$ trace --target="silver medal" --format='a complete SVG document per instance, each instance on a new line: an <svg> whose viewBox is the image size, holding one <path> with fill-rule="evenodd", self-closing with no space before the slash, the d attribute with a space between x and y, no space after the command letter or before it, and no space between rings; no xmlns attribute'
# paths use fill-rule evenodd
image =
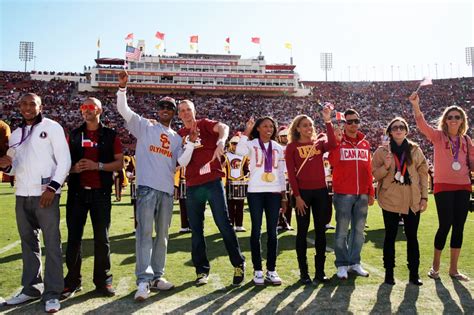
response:
<svg viewBox="0 0 474 315"><path fill-rule="evenodd" d="M12 159L14 159L16 152L17 151L13 148L9 148L6 153L6 155L10 157Z"/></svg>
<svg viewBox="0 0 474 315"><path fill-rule="evenodd" d="M401 176L401 172L399 171L397 171L395 175L396 176L394 176L397 181L400 181Z"/></svg>
<svg viewBox="0 0 474 315"><path fill-rule="evenodd" d="M452 164L452 169L456 171L459 171L461 169L461 165L458 161L454 161Z"/></svg>

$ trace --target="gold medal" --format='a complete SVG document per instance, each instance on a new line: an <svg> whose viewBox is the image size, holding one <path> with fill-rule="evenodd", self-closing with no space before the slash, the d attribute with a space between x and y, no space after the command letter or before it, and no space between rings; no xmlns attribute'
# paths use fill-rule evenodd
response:
<svg viewBox="0 0 474 315"><path fill-rule="evenodd" d="M273 182L275 179L275 175L272 173L265 173L267 174L266 179L267 177L267 182Z"/></svg>
<svg viewBox="0 0 474 315"><path fill-rule="evenodd" d="M267 173L263 173L261 177L262 181L267 182L268 182L267 177Z"/></svg>

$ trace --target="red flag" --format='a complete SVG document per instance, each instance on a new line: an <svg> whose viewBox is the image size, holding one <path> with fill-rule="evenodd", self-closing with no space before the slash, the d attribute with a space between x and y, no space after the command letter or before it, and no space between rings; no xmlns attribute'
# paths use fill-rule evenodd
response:
<svg viewBox="0 0 474 315"><path fill-rule="evenodd" d="M340 112L337 111L336 114L336 120L338 121L345 120L344 115L344 113Z"/></svg>
<svg viewBox="0 0 474 315"><path fill-rule="evenodd" d="M229 44L230 44L230 37L228 37L224 40Z"/></svg>
<svg viewBox="0 0 474 315"><path fill-rule="evenodd" d="M134 36L134 34L133 33L129 33L125 38L125 40L133 40Z"/></svg>
<svg viewBox="0 0 474 315"><path fill-rule="evenodd" d="M260 38L258 37L252 37L251 40L251 42L256 44L260 44Z"/></svg>
<svg viewBox="0 0 474 315"><path fill-rule="evenodd" d="M161 40L164 40L165 34L158 31L157 31L155 35L155 37Z"/></svg>
<svg viewBox="0 0 474 315"><path fill-rule="evenodd" d="M190 43L198 43L198 37L197 35L194 35L190 36Z"/></svg>

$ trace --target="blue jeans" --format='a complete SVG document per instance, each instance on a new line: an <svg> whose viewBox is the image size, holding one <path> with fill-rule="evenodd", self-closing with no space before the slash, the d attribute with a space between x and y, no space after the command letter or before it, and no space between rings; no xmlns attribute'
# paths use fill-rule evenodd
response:
<svg viewBox="0 0 474 315"><path fill-rule="evenodd" d="M156 190L147 186L138 186L137 193L137 212L136 217L137 221L136 236L136 271L137 283L147 282L163 277L166 259L168 239L168 232L171 221L173 206L173 196L165 192ZM153 223L155 223L155 229L156 235L154 241L152 237L153 233Z"/></svg>
<svg viewBox="0 0 474 315"><path fill-rule="evenodd" d="M210 264L207 257L206 248L206 244L204 236L204 214L207 200L209 202L214 220L221 234L231 262L234 268L244 263L245 259L241 252L237 237L230 222L223 186L221 180L216 180L199 185L187 187L187 194L186 205L188 213L188 218L192 233L192 259L197 274L204 273L209 274L210 268Z"/></svg>
<svg viewBox="0 0 474 315"><path fill-rule="evenodd" d="M247 195L251 218L252 225L250 241L252 257L252 262L255 270L262 270L261 239L261 231L263 212L265 211L266 222L267 226L267 270L271 271L275 271L278 248L277 231L277 227L281 202L281 193L274 193L266 192L264 193L248 193Z"/></svg>
<svg viewBox="0 0 474 315"><path fill-rule="evenodd" d="M335 263L336 267L344 266L348 266L356 264L360 264L361 259L360 254L365 238L364 231L368 210L368 195L357 195L339 194L335 193L333 198L336 214L335 251L336 258ZM351 232L349 238L348 237L349 222L351 226Z"/></svg>

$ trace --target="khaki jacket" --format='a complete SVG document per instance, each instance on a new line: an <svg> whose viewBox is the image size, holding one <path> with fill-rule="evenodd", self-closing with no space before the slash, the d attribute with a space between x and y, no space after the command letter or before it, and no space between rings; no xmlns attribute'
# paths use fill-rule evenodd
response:
<svg viewBox="0 0 474 315"><path fill-rule="evenodd" d="M375 152L372 161L372 171L374 178L377 182L377 201L381 208L387 211L398 213L407 214L409 209L416 213L420 210L419 205L421 198L427 198L428 194L428 166L424 155L418 145L413 145L411 153L412 157L412 164L407 167L411 182L411 185L401 185L394 182L395 167L395 163L393 158L389 169L387 170L384 165L384 161L388 151L386 147L380 146Z"/></svg>

